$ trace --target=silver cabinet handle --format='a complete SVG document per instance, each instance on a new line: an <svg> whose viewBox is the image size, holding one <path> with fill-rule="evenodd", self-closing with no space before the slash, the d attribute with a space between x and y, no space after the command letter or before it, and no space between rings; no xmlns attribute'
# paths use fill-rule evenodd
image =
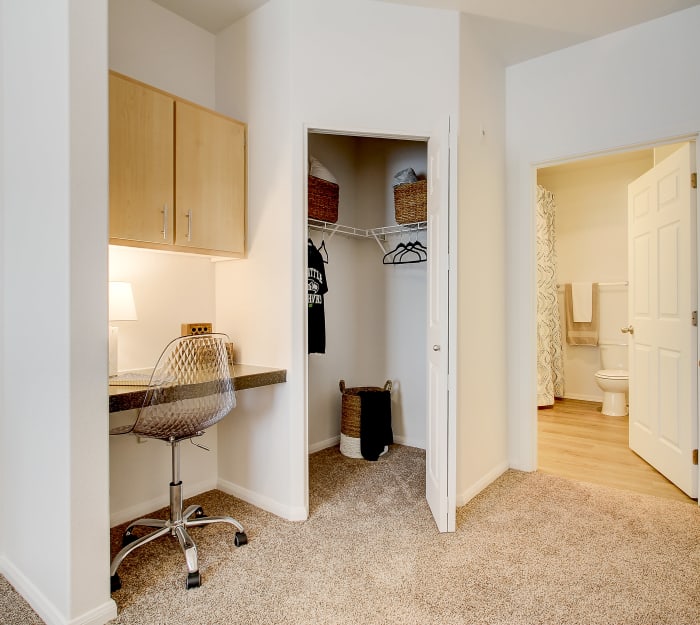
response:
<svg viewBox="0 0 700 625"><path fill-rule="evenodd" d="M163 205L162 213L163 217L163 226L161 232L164 240L167 240L167 222L168 208L167 203Z"/></svg>
<svg viewBox="0 0 700 625"><path fill-rule="evenodd" d="M441 348L440 345L433 345L432 349L436 352L440 351Z"/></svg>
<svg viewBox="0 0 700 625"><path fill-rule="evenodd" d="M629 325L629 326L625 328L626 327L621 328L621 332L624 333L628 333L632 335L634 334L634 329L632 325Z"/></svg>
<svg viewBox="0 0 700 625"><path fill-rule="evenodd" d="M188 223L187 238L188 241L191 241L192 231L192 213L190 209L186 214L188 219Z"/></svg>

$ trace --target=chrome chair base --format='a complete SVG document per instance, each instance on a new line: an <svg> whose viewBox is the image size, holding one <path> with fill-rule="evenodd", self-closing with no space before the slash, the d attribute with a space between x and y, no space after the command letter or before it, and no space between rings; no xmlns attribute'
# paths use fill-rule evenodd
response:
<svg viewBox="0 0 700 625"><path fill-rule="evenodd" d="M110 568L111 592L121 588L121 583L117 571L123 560L132 552L139 547L168 534L177 538L184 553L188 572L186 587L191 588L201 586L196 545L188 533L186 528L216 523L228 523L236 528L234 543L236 547L247 544L247 537L241 524L235 519L229 516L205 516L201 506L191 504L183 513L182 506L182 481L170 484L170 518L166 520L150 518L141 518L130 524L125 531L122 542L122 548L112 560ZM157 528L154 531L142 537L136 537L131 531L138 526ZM174 460L179 453L178 443L172 443Z"/></svg>

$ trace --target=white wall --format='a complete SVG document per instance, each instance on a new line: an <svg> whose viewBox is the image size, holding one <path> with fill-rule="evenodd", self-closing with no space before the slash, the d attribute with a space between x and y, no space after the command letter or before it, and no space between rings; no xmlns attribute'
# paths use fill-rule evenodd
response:
<svg viewBox="0 0 700 625"><path fill-rule="evenodd" d="M5 63L4 46L0 44L0 146L4 146L0 150L0 276L4 281L5 265L5 237L1 234L7 231L4 223L5 205L4 181L5 175L5 127L6 123L5 108ZM5 290L0 287L0 475L8 475L6 466L2 460L7 457L6 443L9 439L5 430L7 414L3 397L5 397L5 342L4 338L5 330ZM0 563L6 559L5 548L8 532L5 527L5 515L0 515ZM9 493L6 493L5 487L7 480L0 478L0 500L9 502ZM5 9L5 3L3 0L0 4L0 41L5 36L1 25L5 23L4 13Z"/></svg>
<svg viewBox="0 0 700 625"><path fill-rule="evenodd" d="M534 221L535 165L572 157L637 145L696 132L700 127L700 85L687 77L688 63L700 53L700 6L683 11L509 68L506 73L507 97L507 161L508 311L509 370L508 374L509 446L512 467L531 470L536 467L535 281Z"/></svg>
<svg viewBox="0 0 700 625"><path fill-rule="evenodd" d="M247 262L217 264L217 319L244 334L243 359L288 368L288 383L278 390L270 411L237 412L235 440L230 440L233 456L253 457L247 446L262 449L265 459L248 478L239 467L219 461L220 476L243 489L259 492L289 516L306 514L307 430L305 420L304 375L306 362L304 244L307 237L304 227L305 126L427 134L440 122L457 113L458 22L452 12L426 10L362 0L351 5L334 0L272 0L256 12L222 32L217 39L217 105L225 113L244 118L249 124L249 253ZM218 432L222 449L225 425L224 421ZM248 297L245 307L236 305L238 297ZM413 88L419 76L420 89Z"/></svg>
<svg viewBox="0 0 700 625"><path fill-rule="evenodd" d="M109 68L171 93L209 108L215 108L215 36L149 0L109 0Z"/></svg>
<svg viewBox="0 0 700 625"><path fill-rule="evenodd" d="M167 342L180 334L180 323L215 321L214 267L209 258L195 255L175 254L111 245L109 251L109 279L132 282L139 321L114 323L119 327L119 368L123 370L152 366ZM109 68L212 109L215 102L215 36L149 0L109 0Z"/></svg>
<svg viewBox="0 0 700 625"><path fill-rule="evenodd" d="M217 35L217 108L222 112L244 120L248 125L248 172L247 259L242 262L229 261L216 264L216 314L220 329L229 333L239 346L240 360L246 363L280 367L288 370L286 384L240 393L233 417L222 421L218 427L219 445L227 452L219 456L219 486L285 518L302 519L306 517L303 468L292 462L292 452L298 446L306 446L306 429L299 421L302 368L292 366L293 316L291 308L291 285L300 269L292 263L294 244L292 212L290 97L292 75L289 18L290 7L286 1L271 0L266 5Z"/></svg>
<svg viewBox="0 0 700 625"><path fill-rule="evenodd" d="M107 419L107 304L104 296L107 277L107 41L107 3L93 0L49 1L28 3L2 2L3 81L2 266L3 303L2 354L4 380L0 418L0 474L3 478L3 511L0 570L47 623L103 623L117 615L109 590Z"/></svg>
<svg viewBox="0 0 700 625"><path fill-rule="evenodd" d="M132 282L138 321L113 322L119 329L119 370L153 367L165 344L180 334L182 322L212 322L217 331L215 303L215 266L208 257L155 251L119 246L109 246L109 279ZM215 102L215 36L148 0L109 0L109 68L213 109ZM155 441L140 443L132 436L110 437L110 521L113 526L168 504L170 475L170 447ZM205 445L211 449L208 453L191 445L181 446L182 475L185 497L215 487L217 474L217 427L207 431ZM113 427L134 418L134 412L111 416L110 423Z"/></svg>
<svg viewBox="0 0 700 625"><path fill-rule="evenodd" d="M563 342L565 398L602 402L603 392L596 383L594 375L601 368L599 347L568 345L565 340L564 284L574 282L624 282L628 280L627 259L627 185L653 166L653 150L646 150L618 156L597 158L538 170L538 182L555 195L555 216L557 281L561 286L559 290L559 302ZM627 308L627 288L623 286L604 286L599 287L599 343L627 343L626 336L620 332L620 328L628 325Z"/></svg>
<svg viewBox="0 0 700 625"><path fill-rule="evenodd" d="M458 327L457 387L458 391L457 462L457 504L463 504L508 468L506 405L506 366L509 356L504 330L507 302L505 289L506 265L504 198L505 178L505 71L502 61L491 53L486 42L481 41L479 31L467 15L460 18L460 130L459 134Z"/></svg>

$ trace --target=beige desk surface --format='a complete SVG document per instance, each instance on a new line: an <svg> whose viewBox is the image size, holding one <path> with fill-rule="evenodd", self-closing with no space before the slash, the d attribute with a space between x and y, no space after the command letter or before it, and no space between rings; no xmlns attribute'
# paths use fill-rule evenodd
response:
<svg viewBox="0 0 700 625"><path fill-rule="evenodd" d="M234 386L236 390L242 390L286 382L286 370L245 364L234 364L233 373ZM109 385L109 413L141 408L147 387L141 386L115 386Z"/></svg>

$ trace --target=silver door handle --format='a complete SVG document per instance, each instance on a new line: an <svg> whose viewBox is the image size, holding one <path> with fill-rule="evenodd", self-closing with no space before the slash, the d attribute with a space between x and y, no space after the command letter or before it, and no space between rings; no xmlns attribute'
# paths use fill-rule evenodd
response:
<svg viewBox="0 0 700 625"><path fill-rule="evenodd" d="M632 325L629 325L629 326L625 328L626 327L621 328L621 332L624 333L628 333L632 335L634 334L634 329Z"/></svg>
<svg viewBox="0 0 700 625"><path fill-rule="evenodd" d="M192 213L191 208L186 214L188 220L187 233L187 241L191 241L192 233Z"/></svg>
<svg viewBox="0 0 700 625"><path fill-rule="evenodd" d="M436 352L439 351L440 351L441 348L440 345L433 345L432 349Z"/></svg>
<svg viewBox="0 0 700 625"><path fill-rule="evenodd" d="M167 240L167 226L168 206L166 202L163 207L162 212L161 210L163 217L163 227L161 231L164 240Z"/></svg>

